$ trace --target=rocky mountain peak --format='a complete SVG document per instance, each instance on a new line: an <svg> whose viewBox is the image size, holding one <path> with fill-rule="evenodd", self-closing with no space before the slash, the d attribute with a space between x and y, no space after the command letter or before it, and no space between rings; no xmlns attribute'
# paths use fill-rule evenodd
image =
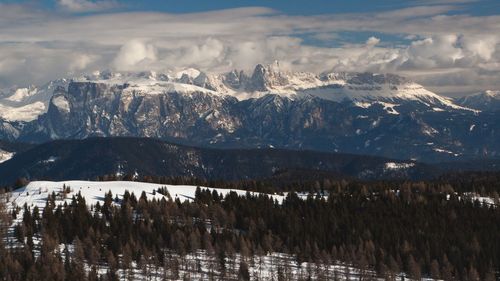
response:
<svg viewBox="0 0 500 281"><path fill-rule="evenodd" d="M483 111L496 111L500 110L500 91L487 90L474 94L470 95L457 99L457 103L461 105Z"/></svg>
<svg viewBox="0 0 500 281"><path fill-rule="evenodd" d="M286 86L289 82L287 75L279 69L279 64L277 61L273 64L265 66L259 63L255 68L253 73L247 86L247 89L253 91L258 91L262 92L267 91L277 86Z"/></svg>

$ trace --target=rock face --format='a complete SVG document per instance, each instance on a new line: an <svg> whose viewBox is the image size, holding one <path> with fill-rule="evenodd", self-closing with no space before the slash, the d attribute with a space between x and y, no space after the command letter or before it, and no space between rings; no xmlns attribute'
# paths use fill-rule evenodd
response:
<svg viewBox="0 0 500 281"><path fill-rule="evenodd" d="M184 94L157 94L153 95L137 90L129 90L126 85L114 85L101 83L83 82L75 82L70 84L67 92L61 89L55 93L50 103L48 112L39 119L37 123L29 124L30 128L25 129L23 137L29 138L34 135L48 139L83 138L91 136L135 136L156 137L160 138L168 136L179 138L189 138L194 132L213 131L221 130L231 132L233 124L239 123L227 111L237 101L233 97L221 97L201 92L193 92L188 95Z"/></svg>
<svg viewBox="0 0 500 281"><path fill-rule="evenodd" d="M57 139L80 139L95 136L126 136L151 137L188 144L225 148L246 147L273 147L377 155L394 158L432 161L465 160L470 158L497 157L500 152L500 113L492 111L485 111L465 102L460 103L433 93L403 77L387 74L357 73L326 73L318 74L280 71L278 65L268 66L258 65L251 75L236 71L223 74L208 74L193 69L172 75L151 72L135 74L99 73L73 80L67 87L57 87L48 103L48 111L33 121L16 126L8 122L0 123L0 136L6 139L39 142Z"/></svg>

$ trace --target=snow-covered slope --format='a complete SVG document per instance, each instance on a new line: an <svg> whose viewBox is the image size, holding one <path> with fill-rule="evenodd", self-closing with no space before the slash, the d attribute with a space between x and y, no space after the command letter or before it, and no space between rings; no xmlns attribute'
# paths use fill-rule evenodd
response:
<svg viewBox="0 0 500 281"><path fill-rule="evenodd" d="M6 120L11 121L32 121L36 119L40 115L48 110L46 106L43 102L34 102L34 103L16 107L17 106L12 106L4 105L0 104L0 116Z"/></svg>
<svg viewBox="0 0 500 281"><path fill-rule="evenodd" d="M220 94L218 92L202 87L188 83L192 78L201 74L198 70L190 69L173 74L160 74L152 71L148 72L132 73L97 72L93 73L94 74L73 79L74 82L88 82L111 85L118 85L123 86L125 92L141 93L150 95L170 93L172 92L179 93L188 94L196 92L200 92L218 95Z"/></svg>
<svg viewBox="0 0 500 281"><path fill-rule="evenodd" d="M49 195L53 193L57 195L63 193L63 187L70 188L70 192L66 194L65 199L60 198L56 203L70 202L73 195L81 194L89 205L95 205L98 201L102 205L104 199L106 194L111 191L114 199L116 195L120 200L126 191L134 193L136 197L141 196L144 191L149 200L155 199L160 200L165 196L155 191L161 188L166 188L173 200L178 199L182 201L189 201L195 199L196 186L174 185L166 185L147 183L123 181L103 182L81 181L66 181L62 182L44 181L32 181L27 186L14 190L11 194L10 199L13 206L17 206L21 207L26 204L31 207L37 206L41 209L44 208ZM207 188L212 191L215 190L220 194L225 195L233 191L242 196L246 194L246 191L242 190L219 189L215 188ZM279 202L283 201L284 197L279 195L269 195ZM253 192L251 194L259 194ZM202 189L207 189L203 186Z"/></svg>
<svg viewBox="0 0 500 281"><path fill-rule="evenodd" d="M102 205L106 193L111 191L114 198L121 199L126 190L138 197L144 192L149 200L155 199L160 200L165 196L155 191L161 188L167 188L172 199L178 199L182 201L191 201L194 197L196 186L178 186L154 184L135 182L98 182L78 181L56 182L42 181L38 182L32 182L25 187L11 192L10 197L10 208L19 207L16 218L12 223L8 233L13 236L15 226L22 222L25 203L32 210L37 206L41 214L45 207L49 195L55 192L56 204L70 203L74 195L81 194L88 205L95 205L98 201ZM301 280L300 276L305 276L309 270L313 280L317 274L316 270L310 271L316 264L305 262L297 263L297 256L276 252L264 253L264 255L245 257L245 260L251 259L248 269L252 276L262 276L261 280L277 280L279 271L285 266L289 269L290 280ZM209 280L208 275L214 275L217 280L228 279L229 275L233 280L237 280L237 271L229 271L224 273L224 277L219 277L218 272L213 270L214 255L208 255L205 250L197 250L186 255L183 260L190 266L179 267L179 276L189 276L190 280ZM134 280L166 280L163 271L166 267L158 267L153 264L148 264L149 272L144 274L143 266L139 267L136 262L132 262L130 269L126 271L120 268L116 273L120 280L129 280L131 275ZM335 261L330 264L320 264L321 268L327 267L333 277L339 275L343 281L342 275L360 279L360 270L347 263ZM70 254L73 253L74 245L61 243L59 247L62 259L64 259L64 249L68 249ZM40 233L36 233L33 237L35 247L34 255L39 256L38 248L41 242ZM104 262L99 264L98 274L104 278L109 265ZM234 264L239 264L242 256L237 253L233 253ZM215 189L220 194L228 194L231 190L225 189ZM374 274L371 270L363 270L363 276L370 276ZM247 191L237 190L232 190L241 196L245 195ZM282 202L283 196L273 196L277 201ZM63 194L63 186L70 189L69 193ZM308 195L302 194L301 198L306 199ZM87 263L85 268L91 268ZM170 256L177 259L177 255ZM13 238L9 241L18 241Z"/></svg>

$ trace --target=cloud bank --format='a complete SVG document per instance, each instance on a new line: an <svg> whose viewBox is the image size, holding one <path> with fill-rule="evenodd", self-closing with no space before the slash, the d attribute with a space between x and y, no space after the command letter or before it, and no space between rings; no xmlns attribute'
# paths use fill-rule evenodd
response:
<svg viewBox="0 0 500 281"><path fill-rule="evenodd" d="M55 78L77 75L103 69L122 71L136 71L149 70L164 71L176 68L196 67L202 70L220 72L235 69L251 70L257 63L270 63L277 59L283 67L303 71L365 71L401 73L440 93L451 95L464 94L486 89L500 89L500 15L474 16L454 12L457 8L452 1L433 1L434 5L417 6L374 14L361 13L312 16L291 16L266 8L254 7L186 14L175 14L148 12L104 13L75 16L65 13L44 11L20 5L0 4L0 88L16 85L39 84ZM115 2L78 0L60 0L59 5L69 10L80 12L105 9Z"/></svg>

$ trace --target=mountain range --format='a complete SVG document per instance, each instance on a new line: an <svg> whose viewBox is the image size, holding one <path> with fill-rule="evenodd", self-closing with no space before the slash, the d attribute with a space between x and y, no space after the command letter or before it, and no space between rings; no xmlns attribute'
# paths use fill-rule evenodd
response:
<svg viewBox="0 0 500 281"><path fill-rule="evenodd" d="M52 140L118 136L157 138L182 144L219 148L283 148L374 155L398 159L409 159L429 162L458 161L498 157L500 152L500 92L488 91L458 99L443 97L406 78L391 74L359 73L315 73L285 71L277 63L267 66L257 65L251 75L239 70L218 74L206 73L193 69L164 74L153 72L129 73L99 72L77 78L55 80L40 88L10 90L1 95L0 106L10 109L1 113L0 138L5 140L40 143Z"/></svg>

